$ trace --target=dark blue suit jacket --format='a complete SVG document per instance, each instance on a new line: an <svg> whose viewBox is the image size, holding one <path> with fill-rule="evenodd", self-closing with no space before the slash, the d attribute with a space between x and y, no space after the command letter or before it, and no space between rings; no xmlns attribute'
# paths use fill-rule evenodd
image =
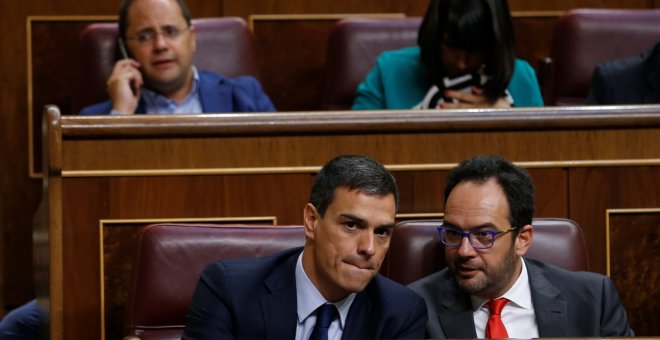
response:
<svg viewBox="0 0 660 340"><path fill-rule="evenodd" d="M660 103L660 43L650 50L636 56L612 61L597 65L592 76L591 88L587 100L587 104L607 105L612 104L647 104Z"/></svg>
<svg viewBox="0 0 660 340"><path fill-rule="evenodd" d="M540 337L597 337L630 336L634 335L629 326L626 313L611 280L603 275L587 272L572 272L534 260L525 258L533 304ZM431 338L476 338L476 333L470 296L459 288L449 271L445 269L410 284L410 288L426 299L429 316L427 328L427 335Z"/></svg>
<svg viewBox="0 0 660 340"><path fill-rule="evenodd" d="M216 73L211 72L199 71L199 93L202 106L204 113L237 112L269 112L276 111L269 98L263 91L258 81L254 78L250 76L241 76L233 78L228 78ZM96 115L109 114L112 109L112 102L109 100L104 102L95 104L84 108L80 113L82 115ZM141 98L135 113L146 113L146 108L145 100Z"/></svg>
<svg viewBox="0 0 660 340"><path fill-rule="evenodd" d="M297 310L295 276L295 266L302 248L294 248L264 258L219 261L208 265L201 274L187 317L183 339L295 339L297 323ZM349 311L341 339L368 339L423 338L427 319L426 307L423 299L405 287L378 274L363 291L358 293Z"/></svg>

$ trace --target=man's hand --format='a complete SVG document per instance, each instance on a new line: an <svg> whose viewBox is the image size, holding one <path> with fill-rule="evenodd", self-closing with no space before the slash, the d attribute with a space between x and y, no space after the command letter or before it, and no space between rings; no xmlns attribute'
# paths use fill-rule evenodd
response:
<svg viewBox="0 0 660 340"><path fill-rule="evenodd" d="M122 112L124 114L133 114L137 108L143 83L142 75L139 70L140 63L132 59L124 59L116 62L114 66L113 71L107 83L107 90L110 98L111 98L114 111Z"/></svg>
<svg viewBox="0 0 660 340"><path fill-rule="evenodd" d="M459 103L439 103L440 108L445 109L474 108L507 108L511 106L505 98L500 98L493 103L488 100L483 93L483 89L476 87L472 87L472 93L459 91L447 90L444 93L445 97L453 98L459 101Z"/></svg>

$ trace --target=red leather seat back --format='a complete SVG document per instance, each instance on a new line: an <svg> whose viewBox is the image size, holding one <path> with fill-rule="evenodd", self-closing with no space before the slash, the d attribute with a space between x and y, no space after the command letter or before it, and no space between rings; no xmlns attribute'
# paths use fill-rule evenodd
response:
<svg viewBox="0 0 660 340"><path fill-rule="evenodd" d="M281 250L303 245L305 237L302 226L225 225L173 224L156 224L145 227L141 234L134 272L131 292L128 301L125 316L125 334L138 336L144 339L152 337L159 338L170 335L180 338L184 327L186 314L200 273L207 264L222 259L265 256Z"/></svg>
<svg viewBox="0 0 660 340"><path fill-rule="evenodd" d="M576 9L568 12L559 19L555 27L551 56L553 64L554 83L551 90L553 101L547 105L580 105L584 104L590 88L592 74L596 65L602 62L636 55L652 47L656 42L660 41L660 10L587 9Z"/></svg>
<svg viewBox="0 0 660 340"><path fill-rule="evenodd" d="M416 46L417 36L421 22L421 18L390 19L365 19L349 18L338 22L330 35L327 49L326 68L321 97L321 108L328 110L348 110L352 105L357 87L363 80L375 64L377 58L384 51Z"/></svg>
<svg viewBox="0 0 660 340"><path fill-rule="evenodd" d="M383 265L387 267L386 275L396 281L407 284L438 271L446 266L444 255L444 247L441 242L436 228L442 224L442 220L420 220L416 221L405 221L398 224L394 232L386 264ZM535 218L533 222L534 231L532 244L525 257L534 258L573 271L585 271L589 269L585 243L581 228L574 222L568 219L552 218Z"/></svg>
<svg viewBox="0 0 660 340"><path fill-rule="evenodd" d="M243 19L236 17L212 18L194 19L192 23L196 30L197 48L193 58L194 65L201 71L213 71L229 77L245 75L259 76L254 38ZM121 58L117 43L118 33L118 27L116 23L98 23L89 25L81 34L81 49L82 53L78 85L74 107L76 113L85 106L107 100L106 83L112 71L115 61Z"/></svg>

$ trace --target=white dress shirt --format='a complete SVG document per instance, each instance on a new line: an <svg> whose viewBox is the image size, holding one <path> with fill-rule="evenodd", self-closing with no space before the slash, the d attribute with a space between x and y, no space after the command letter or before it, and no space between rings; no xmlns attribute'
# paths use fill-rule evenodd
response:
<svg viewBox="0 0 660 340"><path fill-rule="evenodd" d="M297 261L295 272L296 291L297 299L297 317L296 340L308 340L313 330L316 323L316 317L315 312L317 308L326 303L329 303L311 281L305 272L302 265L302 252ZM331 324L328 331L328 340L340 340L342 335L347 316L356 294L352 293L342 300L333 303L336 307L339 313L339 318L334 320Z"/></svg>
<svg viewBox="0 0 660 340"><path fill-rule="evenodd" d="M521 256L522 268L521 273L514 284L502 297L510 300L504 307L501 313L501 319L507 331L509 338L539 338L538 327L535 316L534 307L532 301L528 275L525 263ZM473 308L473 314L476 332L478 338L484 338L486 325L490 315L488 307L485 304L489 301L475 296L471 296Z"/></svg>

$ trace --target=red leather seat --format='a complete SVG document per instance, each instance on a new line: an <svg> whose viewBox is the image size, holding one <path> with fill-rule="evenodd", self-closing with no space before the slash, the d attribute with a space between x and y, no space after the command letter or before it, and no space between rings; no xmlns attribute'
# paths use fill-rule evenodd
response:
<svg viewBox="0 0 660 340"><path fill-rule="evenodd" d="M592 73L596 65L602 62L636 55L652 47L656 42L660 41L660 10L585 9L570 10L560 18L555 25L553 42L551 49L551 58L546 65L542 65L543 90L546 97L546 105L580 105L584 104L590 88Z"/></svg>
<svg viewBox="0 0 660 340"><path fill-rule="evenodd" d="M156 224L145 227L140 236L139 246L134 271L132 286L125 312L125 335L136 336L146 339L180 338L184 328L186 314L200 273L206 265L220 259L265 256L281 250L303 245L305 237L302 226L227 225L173 224Z"/></svg>
<svg viewBox="0 0 660 340"><path fill-rule="evenodd" d="M436 228L442 224L442 220L415 220L400 222L395 229L386 263L386 276L405 285L431 274L445 267L444 248ZM585 243L581 228L574 222L568 219L552 218L535 218L533 222L534 231L532 244L525 257L534 258L573 271L585 271L589 269Z"/></svg>
<svg viewBox="0 0 660 340"><path fill-rule="evenodd" d="M328 110L348 110L352 105L357 87L364 79L375 64L377 58L382 52L416 45L418 31L422 18L389 19L366 19L350 18L339 21L331 32L327 49L326 68L321 97L321 109Z"/></svg>
<svg viewBox="0 0 660 340"><path fill-rule="evenodd" d="M197 48L192 60L199 70L213 71L231 77L241 75L259 76L256 55L256 48L254 39L245 22L242 18L233 17L212 18L195 19L191 22L195 27L197 42ZM115 61L120 58L120 54L117 43L118 33L118 27L116 23L99 23L89 25L81 34L81 49L82 53L78 85L74 101L74 112L79 112L84 106L107 100L106 83L112 71Z"/></svg>

